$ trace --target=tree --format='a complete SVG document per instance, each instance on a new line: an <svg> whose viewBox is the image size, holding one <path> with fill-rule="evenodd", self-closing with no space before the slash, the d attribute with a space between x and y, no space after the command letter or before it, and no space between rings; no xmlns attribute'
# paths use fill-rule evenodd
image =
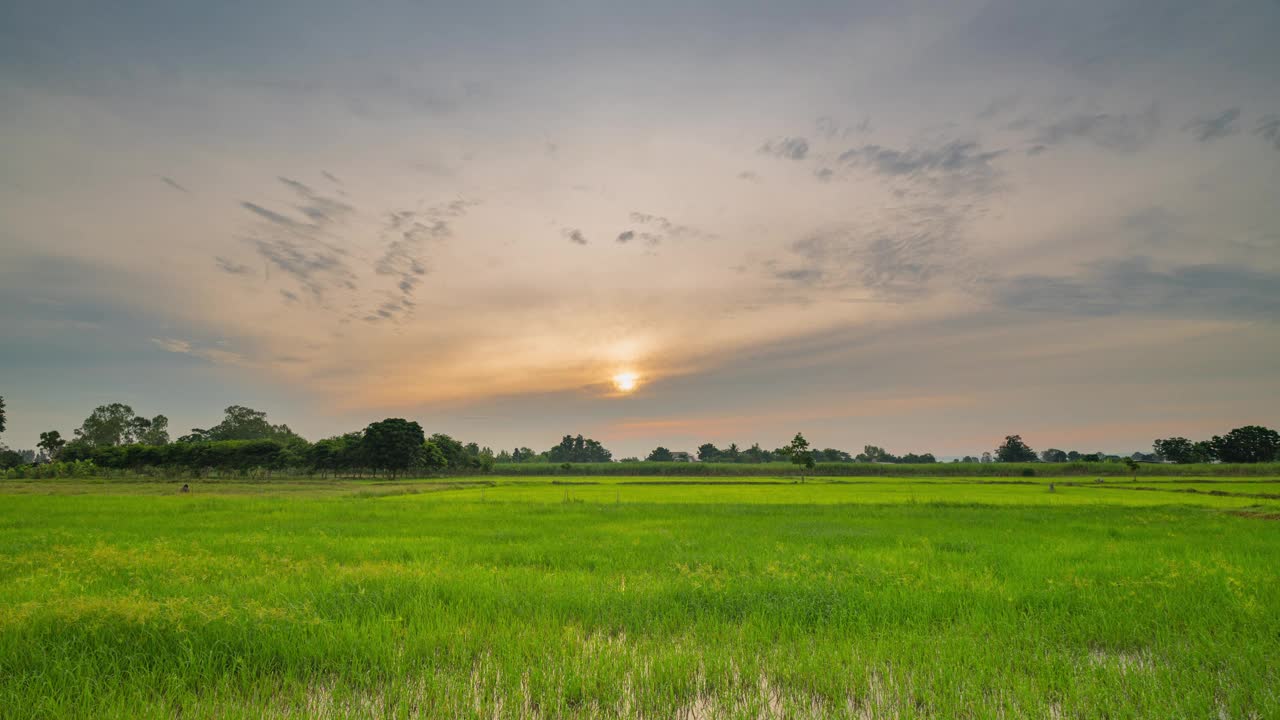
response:
<svg viewBox="0 0 1280 720"><path fill-rule="evenodd" d="M1041 452L1040 457L1043 462L1052 463L1060 463L1068 461L1068 454L1064 451L1052 448Z"/></svg>
<svg viewBox="0 0 1280 720"><path fill-rule="evenodd" d="M267 420L265 412L254 410L245 406L235 405L226 408L224 418L221 423L207 430L193 429L192 433L179 439L179 442L271 439L286 443L296 442L302 439L286 425L271 425Z"/></svg>
<svg viewBox="0 0 1280 720"><path fill-rule="evenodd" d="M1261 426L1247 426L1234 429L1224 436L1215 436L1208 443L1217 459L1226 463L1247 463L1270 462L1280 457L1280 432Z"/></svg>
<svg viewBox="0 0 1280 720"><path fill-rule="evenodd" d="M613 455L597 441L589 438L585 438L580 434L576 436L565 435L560 443L549 451L549 458L551 462L559 463L586 462L610 462Z"/></svg>
<svg viewBox="0 0 1280 720"><path fill-rule="evenodd" d="M415 463L417 467L427 472L441 472L447 469L448 463L446 456L436 444L430 440L426 440L421 446L417 457Z"/></svg>
<svg viewBox="0 0 1280 720"><path fill-rule="evenodd" d="M4 432L6 425L6 421L5 404L3 396L0 396L0 433Z"/></svg>
<svg viewBox="0 0 1280 720"><path fill-rule="evenodd" d="M169 443L168 420L165 415L158 415L149 420L140 416L134 418L130 425L130 437L132 442L150 445L165 445Z"/></svg>
<svg viewBox="0 0 1280 720"><path fill-rule="evenodd" d="M40 433L40 439L37 447L43 451L51 460L56 460L63 447L66 445L66 440L62 438L59 431L55 430Z"/></svg>
<svg viewBox="0 0 1280 720"><path fill-rule="evenodd" d="M1163 460L1179 464L1189 464L1209 461L1211 458L1209 453L1205 452L1208 448L1204 443L1195 443L1183 437L1174 437L1163 439L1158 439L1153 442L1153 450L1156 456Z"/></svg>
<svg viewBox="0 0 1280 720"><path fill-rule="evenodd" d="M1128 458L1123 458L1122 461L1130 472L1134 479L1136 479L1136 475L1139 468L1138 462L1129 456Z"/></svg>
<svg viewBox="0 0 1280 720"><path fill-rule="evenodd" d="M376 471L385 470L393 477L398 473L407 471L420 461L422 449L426 439L422 428L418 423L399 418L390 418L367 425L361 440L361 448L370 468Z"/></svg>
<svg viewBox="0 0 1280 720"><path fill-rule="evenodd" d="M75 432L75 443L91 447L105 447L122 445L133 441L132 434L135 428L134 422L136 415L130 406L120 403L114 403L97 407Z"/></svg>
<svg viewBox="0 0 1280 720"><path fill-rule="evenodd" d="M1005 437L1005 442L994 451L998 462L1034 462L1037 458L1036 453L1024 443L1019 435L1010 435Z"/></svg>
<svg viewBox="0 0 1280 720"><path fill-rule="evenodd" d="M13 450L0 446L0 470L4 470L16 467L24 464L24 459L21 452Z"/></svg>
<svg viewBox="0 0 1280 720"><path fill-rule="evenodd" d="M881 447L870 445L866 445L861 453L855 458L859 462L879 462L886 463L895 461L894 456Z"/></svg>
<svg viewBox="0 0 1280 720"><path fill-rule="evenodd" d="M714 444L706 443L698 447L697 451L698 459L703 462L713 462L720 458L721 452Z"/></svg>
<svg viewBox="0 0 1280 720"><path fill-rule="evenodd" d="M805 439L801 433L797 433L789 444L781 449L790 459L791 462L805 469L812 469L815 465L812 453L809 449L809 442ZM804 474L802 471L801 481L804 482Z"/></svg>
<svg viewBox="0 0 1280 720"><path fill-rule="evenodd" d="M731 462L740 462L741 458L741 451L735 443L731 443L727 449L723 451L721 459L722 461Z"/></svg>
<svg viewBox="0 0 1280 720"><path fill-rule="evenodd" d="M647 461L658 462L669 462L673 461L672 451L662 446L659 446L652 451L646 458Z"/></svg>

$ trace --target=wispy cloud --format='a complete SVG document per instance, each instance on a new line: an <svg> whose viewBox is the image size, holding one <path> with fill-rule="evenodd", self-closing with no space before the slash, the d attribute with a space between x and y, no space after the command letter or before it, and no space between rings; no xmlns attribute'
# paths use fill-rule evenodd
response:
<svg viewBox="0 0 1280 720"><path fill-rule="evenodd" d="M766 141L759 149L760 153L781 157L793 160L804 160L809 153L810 149L809 141L803 137L785 137Z"/></svg>
<svg viewBox="0 0 1280 720"><path fill-rule="evenodd" d="M1240 129L1237 123L1241 112L1239 107L1232 107L1213 116L1198 118L1187 124L1184 129L1192 133L1199 142L1206 142L1227 137L1238 133Z"/></svg>

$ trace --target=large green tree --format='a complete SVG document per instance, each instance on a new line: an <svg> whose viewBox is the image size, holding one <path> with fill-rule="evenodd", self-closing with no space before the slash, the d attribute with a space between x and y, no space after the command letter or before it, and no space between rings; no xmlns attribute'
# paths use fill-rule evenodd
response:
<svg viewBox="0 0 1280 720"><path fill-rule="evenodd" d="M1005 437L1004 443L996 449L995 455L998 462L1033 462L1037 460L1037 454L1022 439L1019 435L1011 435Z"/></svg>
<svg viewBox="0 0 1280 720"><path fill-rule="evenodd" d="M37 447L43 451L50 459L56 460L67 441L63 439L59 431L55 430L40 433L40 438Z"/></svg>
<svg viewBox="0 0 1280 720"><path fill-rule="evenodd" d="M1229 463L1247 463L1270 462L1280 458L1280 432L1261 426L1246 426L1234 429L1224 436L1216 436L1208 442L1218 460Z"/></svg>
<svg viewBox="0 0 1280 720"><path fill-rule="evenodd" d="M268 421L266 413L242 405L235 405L225 408L223 421L207 430L196 428L190 434L179 439L184 442L199 441L254 440L268 439L288 443L300 441L300 437L285 424L273 425Z"/></svg>
<svg viewBox="0 0 1280 720"><path fill-rule="evenodd" d="M74 432L75 444L91 447L103 447L116 446L133 442L135 438L133 434L137 427L135 420L138 416L130 406L122 403L110 403L96 408Z"/></svg>
<svg viewBox="0 0 1280 720"><path fill-rule="evenodd" d="M419 423L399 418L389 418L384 420L372 423L365 428L361 441L362 454L370 468L376 471L384 471L393 476L404 473L415 466L419 461L423 446L426 441L425 434Z"/></svg>

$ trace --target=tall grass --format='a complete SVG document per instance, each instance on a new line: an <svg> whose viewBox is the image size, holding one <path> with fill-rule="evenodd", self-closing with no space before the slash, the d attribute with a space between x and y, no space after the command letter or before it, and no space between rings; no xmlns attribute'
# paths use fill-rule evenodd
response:
<svg viewBox="0 0 1280 720"><path fill-rule="evenodd" d="M551 463L500 463L495 466L493 474L503 476L544 476L567 475L596 476L769 476L798 477L803 476L838 477L1017 477L1029 475L1053 477L1126 476L1133 474L1124 464L1107 462L1033 463L941 463L919 464L857 463L819 463L811 470L786 462L750 463L639 462L635 463L573 463L567 468ZM1280 462L1248 464L1218 464L1208 463L1183 465L1144 463L1139 465L1136 476L1178 476L1195 477L1214 476L1269 477L1280 476Z"/></svg>
<svg viewBox="0 0 1280 720"><path fill-rule="evenodd" d="M189 494L117 495L109 482L86 495L7 495L0 504L0 718L523 717L907 717L1277 717L1280 702L1280 523L1226 511L1228 498L1068 486L874 482L841 484L665 485L513 483L390 496L354 496L369 483L336 484L342 496L310 496L312 483L280 484L274 496ZM47 492L85 492L81 486L46 480Z"/></svg>

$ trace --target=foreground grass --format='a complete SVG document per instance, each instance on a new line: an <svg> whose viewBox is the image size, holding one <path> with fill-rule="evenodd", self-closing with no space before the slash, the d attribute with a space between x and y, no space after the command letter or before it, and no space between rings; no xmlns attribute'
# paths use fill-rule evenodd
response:
<svg viewBox="0 0 1280 720"><path fill-rule="evenodd" d="M174 495L174 483L0 483L0 716L7 717L906 717L1274 717L1280 715L1280 524L1272 520L1280 503L1254 497L1166 491L1177 486L1107 487L959 482L634 484L623 477L592 485L491 479L489 484L331 482L196 484L193 495Z"/></svg>

